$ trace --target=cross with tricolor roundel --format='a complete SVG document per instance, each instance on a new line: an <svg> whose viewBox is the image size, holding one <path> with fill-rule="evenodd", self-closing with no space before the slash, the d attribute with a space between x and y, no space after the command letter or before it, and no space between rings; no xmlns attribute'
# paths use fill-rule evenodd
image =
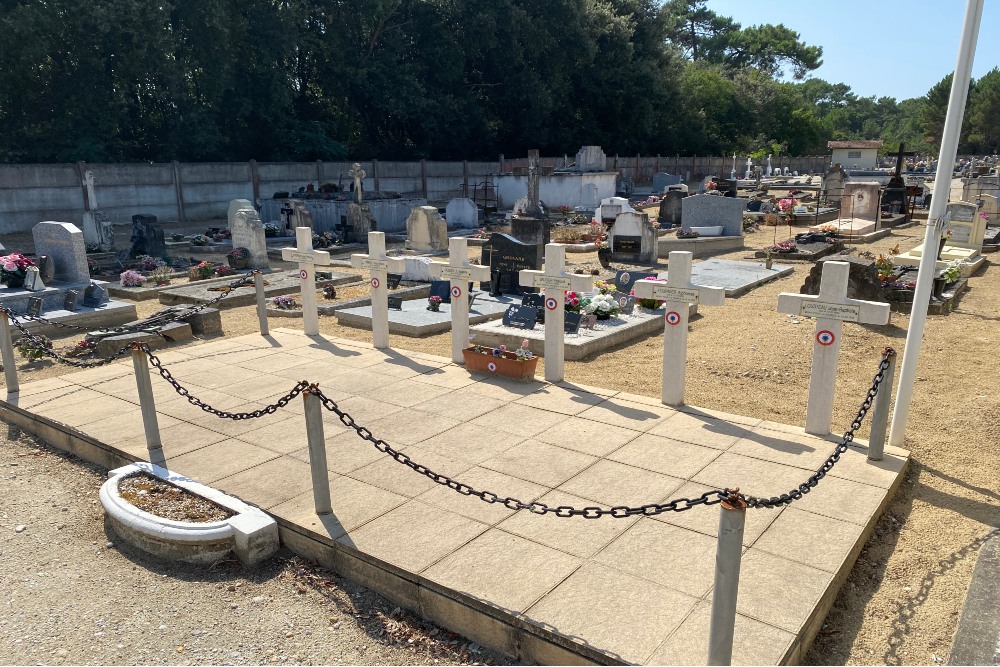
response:
<svg viewBox="0 0 1000 667"><path fill-rule="evenodd" d="M315 265L327 266L331 264L331 258L329 252L313 249L312 236L313 232L311 227L296 227L296 248L282 248L282 259L286 261L297 262L301 286L301 298L303 313L303 326L305 335L315 335L319 334L318 325L318 312L316 298Z"/></svg>
<svg viewBox="0 0 1000 667"><path fill-rule="evenodd" d="M370 278L371 289L373 346L378 349L389 348L388 310L387 272L400 273L405 272L405 260L401 258L394 258L386 256L384 232L369 232L368 237L369 254L351 254L351 263L352 267L370 270Z"/></svg>
<svg viewBox="0 0 1000 667"><path fill-rule="evenodd" d="M636 281L633 285L633 292L637 298L654 299L665 301L661 399L664 404L678 406L684 403L689 309L691 303L708 306L722 306L725 299L724 288L694 284L691 280L693 253L686 251L674 251L669 253L667 283L646 279Z"/></svg>
<svg viewBox="0 0 1000 667"><path fill-rule="evenodd" d="M806 432L817 435L827 435L830 431L833 412L836 378L843 321L865 324L887 324L890 316L890 306L886 303L858 300L847 297L850 267L848 262L826 261L822 266L819 295L807 295L795 293L779 293L777 310L783 313L816 318L812 365L805 428Z"/></svg>
<svg viewBox="0 0 1000 667"><path fill-rule="evenodd" d="M463 350L469 343L469 303L468 286L470 281L484 282L490 280L490 267L468 263L467 238L450 238L449 243L449 259L448 263L431 261L428 265L431 276L450 280L452 331L452 359L457 364L464 364Z"/></svg>
<svg viewBox="0 0 1000 667"><path fill-rule="evenodd" d="M566 291L592 291L594 282L594 276L574 274L565 271L565 249L563 245L550 243L545 246L544 271L526 269L519 271L519 284L523 286L542 288L545 293L545 302L544 361L545 380L549 382L558 382L564 379L564 343L565 295Z"/></svg>

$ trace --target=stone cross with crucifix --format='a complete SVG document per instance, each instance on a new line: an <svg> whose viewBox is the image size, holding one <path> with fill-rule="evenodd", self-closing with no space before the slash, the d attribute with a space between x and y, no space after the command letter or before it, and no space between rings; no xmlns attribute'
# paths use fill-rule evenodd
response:
<svg viewBox="0 0 1000 667"><path fill-rule="evenodd" d="M778 312L815 318L816 322L813 349L813 356L805 428L806 432L821 436L829 433L832 419L837 369L843 321L864 324L887 324L890 316L890 304L852 299L847 297L850 264L846 262L827 261L823 263L819 295L806 295L794 293L781 293L778 298Z"/></svg>
<svg viewBox="0 0 1000 667"><path fill-rule="evenodd" d="M468 263L467 238L450 238L449 243L449 262L429 262L430 276L450 280L452 328L452 359L457 364L464 363L463 349L469 344L469 313L470 307L468 289L470 281L486 282L490 277L490 267Z"/></svg>
<svg viewBox="0 0 1000 667"><path fill-rule="evenodd" d="M528 269L519 271L519 285L524 286L542 288L545 293L544 305L546 309L544 339L544 358L545 380L549 382L558 382L564 379L564 347L565 291L587 292L593 290L594 276L574 274L565 271L565 255L566 249L564 245L550 243L545 246L545 256L544 267L542 271Z"/></svg>
<svg viewBox="0 0 1000 667"><path fill-rule="evenodd" d="M663 346L661 400L665 405L680 406L684 401L689 310L690 303L708 306L722 306L725 299L725 288L699 285L691 281L693 253L685 251L674 251L669 254L667 283L645 279L636 281L633 286L634 295L638 298L665 300L664 333Z"/></svg>
<svg viewBox="0 0 1000 667"><path fill-rule="evenodd" d="M282 248L282 259L286 261L297 262L301 286L301 300L302 304L304 333L308 335L315 335L319 334L318 323L318 314L316 298L315 271L315 265L328 266L332 263L329 252L313 249L312 236L312 227L296 227L296 248Z"/></svg>
<svg viewBox="0 0 1000 667"><path fill-rule="evenodd" d="M389 271L402 274L405 270L405 259L388 257L386 253L385 236L384 232L368 232L368 254L351 254L352 267L370 270L370 278L371 289L373 346L377 349L389 348L387 275Z"/></svg>
<svg viewBox="0 0 1000 667"><path fill-rule="evenodd" d="M353 178L354 184L355 202L360 205L363 199L362 192L362 183L367 174L362 167L360 163L354 163L348 173L349 177Z"/></svg>

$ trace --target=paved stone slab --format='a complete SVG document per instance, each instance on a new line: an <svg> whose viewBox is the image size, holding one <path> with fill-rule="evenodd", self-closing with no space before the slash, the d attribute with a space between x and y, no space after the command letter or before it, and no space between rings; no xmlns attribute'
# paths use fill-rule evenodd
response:
<svg viewBox="0 0 1000 667"><path fill-rule="evenodd" d="M390 333L416 337L447 331L452 329L451 304L441 303L439 312L428 311L426 298L403 301L401 310L390 309L388 312ZM519 298L507 296L495 297L480 292L469 312L470 325L501 319L510 304L521 303ZM336 308L334 312L339 324L371 330L371 305L352 308Z"/></svg>
<svg viewBox="0 0 1000 667"><path fill-rule="evenodd" d="M279 520L284 545L370 586L398 603L525 662L543 663L703 664L705 659L718 507L700 507L681 513L599 520L539 516L456 493L386 457L324 411L333 514L320 517L313 510L301 400L259 420L234 422L199 411L154 375L153 385L166 457L171 468L255 503ZM271 335L224 339L161 354L164 364L192 394L222 409L248 410L273 401L301 378L319 383L344 411L417 462L480 489L555 506L639 505L698 495L714 487L737 485L754 495L776 495L800 484L834 444L791 426L692 407L668 408L654 398L566 383L513 383L472 374L439 357L396 350L378 351L359 343L276 328ZM737 662L777 664L799 662L906 468L909 453L890 447L883 462L867 462L863 443L856 443L808 497L785 509L748 511L734 658ZM6 419L88 459L114 465L146 454L130 361L27 384L0 406Z"/></svg>
<svg viewBox="0 0 1000 667"><path fill-rule="evenodd" d="M189 303L194 304L203 304L215 299L222 293L209 288L224 286L238 279L234 277L228 281L215 282L199 281L175 288L169 288L159 292L158 297L160 302L169 305ZM268 298L300 291L301 283L297 273L276 272L266 276L265 294ZM218 302L217 307L223 308L248 305L256 302L256 293L252 282ZM336 285L355 282L360 279L359 275L342 273L333 271L331 279L316 279L317 288L331 284Z"/></svg>
<svg viewBox="0 0 1000 667"><path fill-rule="evenodd" d="M727 297L735 297L746 293L756 287L794 272L794 266L775 264L768 270L762 262L751 262L717 259L710 259L693 265L691 277L692 282L699 285L725 288ZM666 278L666 272L662 272L659 277Z"/></svg>

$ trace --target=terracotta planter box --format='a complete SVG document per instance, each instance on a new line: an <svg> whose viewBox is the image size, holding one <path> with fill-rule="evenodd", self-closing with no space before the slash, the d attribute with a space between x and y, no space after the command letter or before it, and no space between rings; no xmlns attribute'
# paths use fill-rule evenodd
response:
<svg viewBox="0 0 1000 667"><path fill-rule="evenodd" d="M522 381L529 381L533 379L538 360L537 356L525 361L518 361L515 353L505 352L503 356L497 357L490 354L476 353L474 346L463 350L465 366L468 371L477 371L510 378Z"/></svg>

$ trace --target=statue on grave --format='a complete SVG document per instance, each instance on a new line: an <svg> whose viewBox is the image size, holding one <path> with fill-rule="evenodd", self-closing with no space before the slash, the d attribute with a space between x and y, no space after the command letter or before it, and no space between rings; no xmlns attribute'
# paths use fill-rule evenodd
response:
<svg viewBox="0 0 1000 667"><path fill-rule="evenodd" d="M362 204L363 198L362 194L363 184L363 180L367 175L360 163L354 163L351 170L349 170L348 174L353 180L352 189L355 193L355 203L359 205Z"/></svg>

